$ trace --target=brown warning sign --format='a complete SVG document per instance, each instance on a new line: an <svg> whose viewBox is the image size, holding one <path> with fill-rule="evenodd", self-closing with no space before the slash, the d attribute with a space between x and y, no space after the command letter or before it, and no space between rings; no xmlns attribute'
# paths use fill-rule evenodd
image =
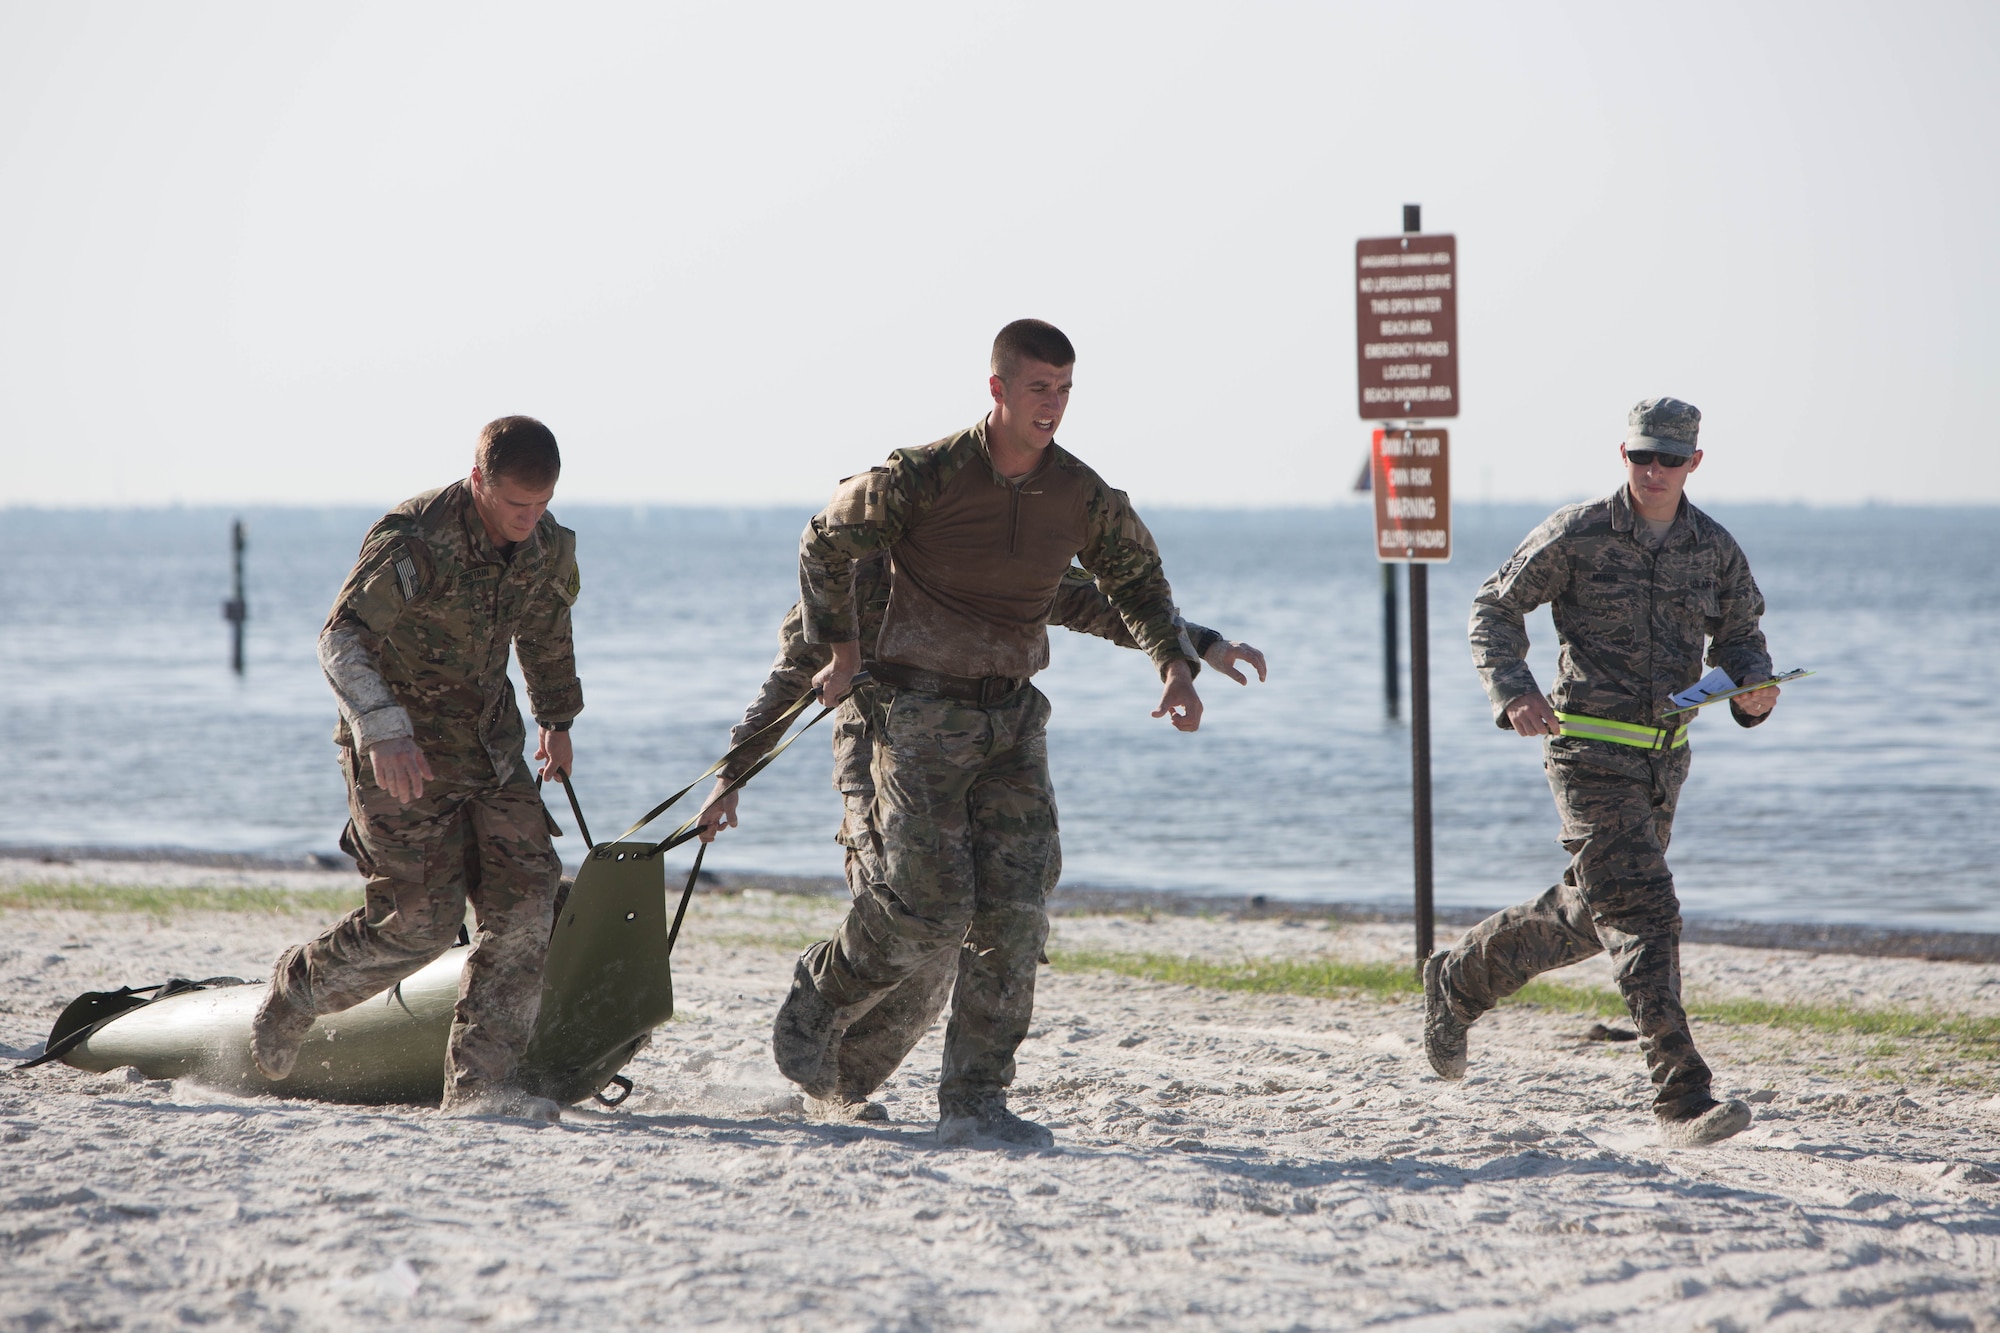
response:
<svg viewBox="0 0 2000 1333"><path fill-rule="evenodd" d="M1441 429L1411 428L1374 430L1371 455L1377 557L1384 562L1447 562L1451 556L1451 539L1448 432Z"/></svg>
<svg viewBox="0 0 2000 1333"><path fill-rule="evenodd" d="M1407 235L1361 240L1356 242L1357 342L1360 417L1367 420L1448 418L1459 414L1458 354L1456 324L1457 273L1454 235Z"/></svg>

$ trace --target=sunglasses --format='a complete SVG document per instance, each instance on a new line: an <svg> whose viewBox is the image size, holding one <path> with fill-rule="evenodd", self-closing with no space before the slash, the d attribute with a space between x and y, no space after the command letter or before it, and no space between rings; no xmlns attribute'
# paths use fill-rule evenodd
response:
<svg viewBox="0 0 2000 1333"><path fill-rule="evenodd" d="M1670 469L1677 469L1685 465L1689 460L1687 456L1669 455L1649 450L1627 450L1626 457L1631 464L1642 468L1650 466L1657 462L1660 466Z"/></svg>

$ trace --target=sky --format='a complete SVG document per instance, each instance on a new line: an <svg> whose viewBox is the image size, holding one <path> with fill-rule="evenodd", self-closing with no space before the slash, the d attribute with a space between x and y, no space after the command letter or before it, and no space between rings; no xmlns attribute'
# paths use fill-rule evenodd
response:
<svg viewBox="0 0 2000 1333"><path fill-rule="evenodd" d="M390 503L463 474L480 424L513 412L548 421L565 450L559 501L816 505L838 478L971 423L986 409L986 353L1000 324L1030 314L1062 326L1080 350L1063 443L1144 505L1286 506L1346 503L1369 438L1355 406L1354 240L1399 232L1405 202L1457 241L1462 415L1451 422L1455 494L1466 500L1568 499L1611 490L1629 406L1668 393L1701 406L1706 457L1695 498L1819 503L2000 503L2000 466L1983 391L2000 361L2000 6L1965 3L1385 4L91 4L0 3L0 504Z"/></svg>

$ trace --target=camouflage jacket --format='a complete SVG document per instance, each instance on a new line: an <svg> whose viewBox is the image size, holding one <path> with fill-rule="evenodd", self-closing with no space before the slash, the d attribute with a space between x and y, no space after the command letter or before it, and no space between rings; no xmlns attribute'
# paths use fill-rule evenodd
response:
<svg viewBox="0 0 2000 1333"><path fill-rule="evenodd" d="M779 654L755 699L730 734L731 748L758 737L721 775L731 781L765 754L781 739L778 733L759 735L810 687L812 679L831 659L831 649L805 638L803 604L795 603L781 625ZM1126 624L1086 571L1073 567L1063 578L1046 623L1103 638L1128 649L1139 647ZM843 792L872 791L868 697L873 685L863 681L835 713L835 786ZM864 657L870 657L890 595L886 557L879 554L855 562L853 585ZM1185 621L1175 615L1187 652L1196 659L1189 669L1198 673L1200 656L1224 636L1212 629Z"/></svg>
<svg viewBox="0 0 2000 1333"><path fill-rule="evenodd" d="M573 533L545 514L532 535L504 556L493 544L473 506L469 485L462 481L405 502L373 526L319 636L320 660L341 710L335 740L360 749L396 737L413 737L442 783L503 782L521 760L526 733L508 673L509 646L516 647L535 715L544 724L572 720L584 707L571 640L571 610L580 586Z"/></svg>
<svg viewBox="0 0 2000 1333"><path fill-rule="evenodd" d="M894 452L886 465L843 481L828 506L811 520L802 537L800 563L804 637L817 645L856 641L861 635L852 562L884 549L892 556L889 602L874 642L883 659L958 676L1030 676L1048 662L1047 616L1072 558L1091 574L1163 675L1171 661L1193 661L1175 624L1175 607L1156 547L1122 492L1110 488L1087 466L1054 443L1037 471L1014 486L991 466L983 421L928 446Z"/></svg>
<svg viewBox="0 0 2000 1333"><path fill-rule="evenodd" d="M1609 498L1562 508L1536 528L1475 596L1469 625L1472 654L1499 726L1507 727L1506 706L1537 686L1528 666L1524 615L1541 604L1550 604L1560 646L1558 677L1548 696L1556 710L1652 727L1668 724L1669 696L1696 682L1704 664L1723 667L1738 684L1770 676L1771 663L1759 622L1765 604L1741 549L1725 529L1685 499L1659 547L1649 548L1635 532L1635 513L1623 487ZM1735 719L1745 727L1763 721L1738 711ZM1610 745L1565 738L1564 744Z"/></svg>

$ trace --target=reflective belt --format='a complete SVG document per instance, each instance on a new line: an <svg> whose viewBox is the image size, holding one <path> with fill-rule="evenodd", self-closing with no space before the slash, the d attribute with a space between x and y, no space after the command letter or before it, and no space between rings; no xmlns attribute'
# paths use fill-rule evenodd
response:
<svg viewBox="0 0 2000 1333"><path fill-rule="evenodd" d="M1652 750L1665 750L1683 747L1687 744L1689 727L1687 723L1668 730L1557 711L1556 716L1561 724L1561 735L1593 739Z"/></svg>

